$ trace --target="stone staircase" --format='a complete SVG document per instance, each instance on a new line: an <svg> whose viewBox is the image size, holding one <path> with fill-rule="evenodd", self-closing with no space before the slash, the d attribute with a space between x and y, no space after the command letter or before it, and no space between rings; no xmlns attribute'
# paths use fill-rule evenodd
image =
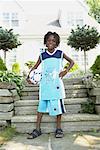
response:
<svg viewBox="0 0 100 150"><path fill-rule="evenodd" d="M74 131L88 131L96 129L100 129L100 116L95 114L90 114L80 113L82 109L81 107L82 103L87 101L88 99L87 94L87 90L85 85L83 84L82 79L71 79L67 80L64 80L65 89L66 93L65 103L66 111L67 111L62 117L62 127L65 132ZM21 92L21 98L19 101L15 101L14 105L15 107L15 116L13 116L11 121L13 126L15 126L17 131L23 133L27 133L32 131L36 124L36 120L37 108L39 100L39 89L38 85L33 85L26 83L24 88ZM56 127L56 123L55 122L56 118L54 117L49 116L48 114L44 114L41 125L42 132L46 133L50 132L54 132Z"/></svg>

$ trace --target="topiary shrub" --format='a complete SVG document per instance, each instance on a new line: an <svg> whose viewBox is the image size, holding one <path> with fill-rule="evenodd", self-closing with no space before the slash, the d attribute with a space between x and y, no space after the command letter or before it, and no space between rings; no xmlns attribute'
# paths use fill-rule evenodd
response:
<svg viewBox="0 0 100 150"><path fill-rule="evenodd" d="M84 52L84 60L85 74L86 72L86 52L90 50L91 49L95 48L100 41L99 42L100 38L100 35L96 28L95 27L91 27L87 25L82 26L84 27L77 26L77 28L73 30L72 28L71 33L69 36L67 40L68 40L67 44L71 46L73 49L74 47L76 51L79 51L80 50Z"/></svg>
<svg viewBox="0 0 100 150"><path fill-rule="evenodd" d="M14 33L13 30L14 29L7 30L9 29L3 29L1 26L0 29L0 50L3 50L4 52L4 61L6 65L6 52L14 49L21 45L21 43L18 39L18 37L19 35Z"/></svg>
<svg viewBox="0 0 100 150"><path fill-rule="evenodd" d="M7 70L6 66L1 57L0 58L0 71L6 71Z"/></svg>

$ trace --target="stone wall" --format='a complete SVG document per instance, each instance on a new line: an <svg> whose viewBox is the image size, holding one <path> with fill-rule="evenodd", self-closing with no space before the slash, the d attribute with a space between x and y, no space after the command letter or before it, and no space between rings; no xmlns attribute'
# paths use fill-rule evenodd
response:
<svg viewBox="0 0 100 150"><path fill-rule="evenodd" d="M19 94L17 93L15 84L13 84L5 82L0 82L0 126L4 125L5 123L5 125L10 124L12 116L14 115L14 101L18 100L21 98L17 95Z"/></svg>
<svg viewBox="0 0 100 150"><path fill-rule="evenodd" d="M92 99L94 99L95 103L95 109L97 114L100 114L100 80L95 84L95 88L94 86L91 90L90 88L89 94Z"/></svg>

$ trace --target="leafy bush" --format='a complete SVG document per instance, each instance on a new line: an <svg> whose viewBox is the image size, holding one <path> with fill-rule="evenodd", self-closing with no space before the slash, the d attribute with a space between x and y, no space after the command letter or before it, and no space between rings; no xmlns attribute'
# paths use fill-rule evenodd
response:
<svg viewBox="0 0 100 150"><path fill-rule="evenodd" d="M5 63L3 63L3 61L1 57L0 58L0 71L6 71L7 69Z"/></svg>
<svg viewBox="0 0 100 150"><path fill-rule="evenodd" d="M0 82L4 82L5 80L5 82L14 83L16 84L17 91L20 96L20 91L23 87L23 78L20 76L14 73L6 71L0 71Z"/></svg>
<svg viewBox="0 0 100 150"><path fill-rule="evenodd" d="M20 74L20 67L19 63L14 63L12 66L12 72L17 73L15 74Z"/></svg>
<svg viewBox="0 0 100 150"><path fill-rule="evenodd" d="M82 112L84 113L88 113L92 114L96 113L95 110L95 105L93 101L89 99L88 101L83 103L81 106L82 108Z"/></svg>
<svg viewBox="0 0 100 150"><path fill-rule="evenodd" d="M93 75L97 75L96 74L100 75L100 55L98 55L94 63L90 69L92 70Z"/></svg>

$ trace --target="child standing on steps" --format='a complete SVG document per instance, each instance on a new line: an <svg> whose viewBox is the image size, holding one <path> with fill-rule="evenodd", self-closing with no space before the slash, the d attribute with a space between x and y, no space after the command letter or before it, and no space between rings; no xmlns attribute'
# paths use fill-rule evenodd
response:
<svg viewBox="0 0 100 150"><path fill-rule="evenodd" d="M37 117L36 129L34 129L32 133L27 137L30 139L35 138L41 135L41 126L40 126L42 119L43 113L49 112L49 115L53 116L57 116L56 125L55 137L58 138L64 137L63 136L63 131L61 128L61 117L63 113L65 113L64 101L63 100L65 97L64 85L63 84L62 79L68 72L72 67L74 64L73 60L60 50L57 49L58 46L60 42L60 38L58 34L55 32L48 32L44 37L44 44L46 45L47 49L45 52L41 53L36 63L32 69L30 71L28 77L29 77L29 76L32 70L37 69L41 62L42 68L42 78L40 82L39 97L39 103ZM67 60L70 64L69 64L68 68L63 70L62 65L63 58ZM27 80L29 82L30 82L29 78Z"/></svg>

